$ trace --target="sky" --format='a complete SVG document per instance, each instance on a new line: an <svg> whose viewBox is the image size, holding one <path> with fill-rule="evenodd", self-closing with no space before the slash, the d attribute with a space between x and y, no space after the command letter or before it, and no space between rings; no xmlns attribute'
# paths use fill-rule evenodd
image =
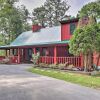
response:
<svg viewBox="0 0 100 100"><path fill-rule="evenodd" d="M90 2L94 1L96 0L67 0L69 5L71 6L70 9L65 13L68 15L76 16L78 12L82 7L84 5ZM24 4L29 11L32 12L33 9L37 7L39 7L44 4L44 2L47 0L19 0L18 6L19 5L20 5Z"/></svg>

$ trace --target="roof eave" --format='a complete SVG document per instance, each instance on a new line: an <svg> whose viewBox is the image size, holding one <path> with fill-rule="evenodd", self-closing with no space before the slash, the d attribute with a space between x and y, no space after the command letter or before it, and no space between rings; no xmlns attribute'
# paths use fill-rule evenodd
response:
<svg viewBox="0 0 100 100"><path fill-rule="evenodd" d="M63 20L59 22L62 24L66 24L72 22L78 22L79 20L79 18L73 18L75 19Z"/></svg>
<svg viewBox="0 0 100 100"><path fill-rule="evenodd" d="M7 46L0 47L0 49L5 49L18 48L24 47L37 46L46 46L55 45L59 45L68 44L69 42L69 40L65 41L61 41L50 43L37 44L24 45L17 45L9 46L11 45Z"/></svg>

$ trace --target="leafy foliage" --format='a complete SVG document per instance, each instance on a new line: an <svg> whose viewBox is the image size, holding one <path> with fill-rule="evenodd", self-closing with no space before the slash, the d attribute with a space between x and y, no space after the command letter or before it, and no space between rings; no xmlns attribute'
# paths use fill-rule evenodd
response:
<svg viewBox="0 0 100 100"><path fill-rule="evenodd" d="M46 20L46 15L45 17L46 11L46 10L44 6L40 6L42 7L39 7L33 10L33 13L32 13L34 17L33 20L33 24L39 24L43 26L45 26Z"/></svg>
<svg viewBox="0 0 100 100"><path fill-rule="evenodd" d="M78 55L82 54L87 58L85 59L84 57L85 63L84 67L85 66L86 67L90 66L87 64L89 63L88 60L90 61L91 59L90 60L91 56L89 55L92 55L94 51L96 51L100 53L100 24L90 22L92 21L90 19L89 23L91 23L87 25L82 28L82 27L76 29L72 38L70 41L70 50L69 48L70 53L75 54L73 55Z"/></svg>
<svg viewBox="0 0 100 100"><path fill-rule="evenodd" d="M39 23L44 26L45 25L46 26L50 26L50 27L59 25L59 20L62 19L60 18L64 16L66 12L69 8L70 7L67 3L67 2L63 0L64 1L60 0L46 0L46 1L43 6L37 8L33 10L33 14L34 18L33 19L33 24L35 19L36 21L35 22Z"/></svg>
<svg viewBox="0 0 100 100"><path fill-rule="evenodd" d="M91 18L93 17L89 17L89 20L88 25L85 25L81 27L81 26L77 28L74 32L74 34L70 42L70 52L74 54L79 55L81 53L85 54L89 52L87 51L94 51L96 46L95 43L98 43L99 45L98 41L99 43L98 39L100 35L100 24L98 24Z"/></svg>
<svg viewBox="0 0 100 100"><path fill-rule="evenodd" d="M40 53L36 53L38 54L32 54L32 61L35 66L37 64L40 57Z"/></svg>
<svg viewBox="0 0 100 100"><path fill-rule="evenodd" d="M99 22L97 27L96 25L95 28L97 31L95 42L95 50L100 53L100 24Z"/></svg>
<svg viewBox="0 0 100 100"><path fill-rule="evenodd" d="M19 0L0 0L0 31L1 35L4 40L4 44L8 44L13 41L16 37L24 31L27 30L26 28L26 24L28 28L27 18L28 16L28 10L24 7L26 6L21 6L21 8L17 7L16 8L14 4Z"/></svg>
<svg viewBox="0 0 100 100"><path fill-rule="evenodd" d="M81 17L86 16L91 16L91 15L95 17L99 17L100 19L100 2L99 4L100 1L99 0L94 2L89 3L82 7L81 12L80 10L78 15Z"/></svg>

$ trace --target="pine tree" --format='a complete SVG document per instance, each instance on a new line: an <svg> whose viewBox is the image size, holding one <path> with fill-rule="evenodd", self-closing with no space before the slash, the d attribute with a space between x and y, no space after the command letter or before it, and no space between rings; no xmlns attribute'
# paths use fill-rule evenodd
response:
<svg viewBox="0 0 100 100"><path fill-rule="evenodd" d="M40 24L41 26L45 26L46 22L46 17L45 19L46 11L44 6L40 6L42 7L39 7L33 10L32 15L33 13L33 24Z"/></svg>
<svg viewBox="0 0 100 100"><path fill-rule="evenodd" d="M79 11L78 15L79 17L90 16L94 16L96 18L100 18L100 2L99 4L100 0L96 0L98 1L87 3L89 4L84 5L80 11Z"/></svg>
<svg viewBox="0 0 100 100"><path fill-rule="evenodd" d="M91 68L93 60L92 57L94 51L97 51L96 49L97 49L98 47L98 52L100 50L98 46L99 46L100 42L100 41L98 41L100 38L100 33L99 33L100 32L100 28L98 24L96 23L94 18L92 17L90 17L88 21L88 23L86 26L85 23L83 27L83 24L81 28L81 26L76 29L72 38L70 41L70 53L75 54L73 55L78 55L82 54L84 57L84 67L85 71L89 70ZM81 25L80 22L79 24ZM98 31L99 29L99 31L98 33Z"/></svg>
<svg viewBox="0 0 100 100"><path fill-rule="evenodd" d="M59 25L60 23L59 22L63 16L64 16L66 12L69 8L70 7L67 3L66 1L62 0L46 0L46 1L42 7L39 7L33 10L33 15L34 19L33 17L34 23L37 23L44 24L50 27Z"/></svg>

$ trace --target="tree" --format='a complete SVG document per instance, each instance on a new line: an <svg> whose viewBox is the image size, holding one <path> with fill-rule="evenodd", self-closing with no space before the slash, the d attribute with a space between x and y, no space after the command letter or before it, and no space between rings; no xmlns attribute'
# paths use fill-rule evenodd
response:
<svg viewBox="0 0 100 100"><path fill-rule="evenodd" d="M37 19L36 20L36 21L42 24L46 24L47 26L51 26L50 27L59 25L59 20L64 16L66 12L69 8L70 7L65 0L46 0L46 1L42 7L39 7L33 10L33 14L34 18L33 20Z"/></svg>
<svg viewBox="0 0 100 100"><path fill-rule="evenodd" d="M97 0L97 3L100 3L100 0Z"/></svg>
<svg viewBox="0 0 100 100"><path fill-rule="evenodd" d="M96 27L95 25L95 28L97 31L95 42L94 41L95 50L98 54L97 62L96 65L98 66L100 58L100 23L98 23Z"/></svg>
<svg viewBox="0 0 100 100"><path fill-rule="evenodd" d="M45 18L46 12L46 10L44 6L40 6L42 7L39 7L33 10L33 14L32 12L34 18L33 19L33 24L40 24L41 26L45 26L46 20L46 16Z"/></svg>
<svg viewBox="0 0 100 100"><path fill-rule="evenodd" d="M100 27L97 23L91 23L91 21L90 19L88 25L86 25L83 27L79 27L76 29L72 38L70 41L70 50L69 48L70 53L75 54L73 55L78 55L82 54L84 57L84 65L85 69L84 67L85 71L86 71L90 69L92 65L92 56L93 52L97 49L95 48L100 48L98 47L100 43L99 38L100 40L100 33L97 31L100 30ZM96 44L97 42L97 46Z"/></svg>
<svg viewBox="0 0 100 100"><path fill-rule="evenodd" d="M9 26L9 22L10 22L12 21L7 19L10 19L9 15L10 15L13 10L13 9L10 8L12 7L14 2L12 0L11 2L7 0L4 0L2 1L1 2L0 9L1 7L0 12L0 30L2 34L2 36L5 36L3 38L5 39L5 43L7 43L6 38L7 40L6 36L9 36L9 41L10 39L10 34L7 33L10 33Z"/></svg>
<svg viewBox="0 0 100 100"><path fill-rule="evenodd" d="M99 17L100 19L100 2L99 4L100 1L99 0L94 2L89 3L82 7L83 8L79 11L78 15L79 17L90 16Z"/></svg>
<svg viewBox="0 0 100 100"><path fill-rule="evenodd" d="M47 12L46 13L46 18L47 16L49 26L54 26L52 25L56 26L59 25L59 20L61 20L61 19L65 14L66 12L69 8L70 7L65 0L46 0L45 4L44 5Z"/></svg>
<svg viewBox="0 0 100 100"><path fill-rule="evenodd" d="M5 43L3 44L8 44L12 42L15 38L25 30L25 26L27 23L26 18L27 20L28 12L25 8L24 6L22 10L22 8L19 8L15 7L14 3L18 1L16 0L1 0L0 3L0 9L1 7L0 12L0 33L3 35L1 35L4 40Z"/></svg>

